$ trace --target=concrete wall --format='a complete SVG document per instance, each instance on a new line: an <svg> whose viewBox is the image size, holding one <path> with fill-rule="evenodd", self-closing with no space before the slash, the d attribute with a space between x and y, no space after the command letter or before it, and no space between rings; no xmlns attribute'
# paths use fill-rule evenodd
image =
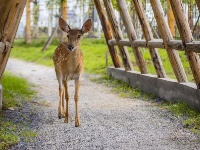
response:
<svg viewBox="0 0 200 150"><path fill-rule="evenodd" d="M145 92L153 94L157 96L166 100L179 101L183 101L187 103L192 107L200 111L200 91L196 86L194 83L186 82L188 83L178 83L176 80L163 78L156 78L158 77L153 75L147 74L141 74L137 72L133 71L128 71L127 73L124 69L120 68L108 67L107 69L107 73L112 76L112 77L123 81L129 83L132 87L137 88Z"/></svg>
<svg viewBox="0 0 200 150"><path fill-rule="evenodd" d="M0 112L2 108L2 85L0 83Z"/></svg>

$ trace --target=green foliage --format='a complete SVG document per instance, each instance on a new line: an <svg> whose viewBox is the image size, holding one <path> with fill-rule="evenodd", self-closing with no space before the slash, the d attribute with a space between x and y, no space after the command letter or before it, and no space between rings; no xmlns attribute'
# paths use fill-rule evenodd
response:
<svg viewBox="0 0 200 150"><path fill-rule="evenodd" d="M24 99L28 99L27 100L34 94L34 91L30 90L29 85L26 80L15 76L10 73L7 72L5 73L4 74L1 82L3 86L3 108L6 109L10 107L22 106L21 105L23 104L21 104Z"/></svg>

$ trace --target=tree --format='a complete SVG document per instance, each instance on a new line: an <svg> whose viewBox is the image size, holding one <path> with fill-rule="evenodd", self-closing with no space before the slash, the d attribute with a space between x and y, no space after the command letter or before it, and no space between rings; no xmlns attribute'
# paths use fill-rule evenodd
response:
<svg viewBox="0 0 200 150"><path fill-rule="evenodd" d="M67 21L67 0L61 0L61 15L63 19L63 20ZM63 42L64 40L64 34L65 33L61 32L60 41Z"/></svg>
<svg viewBox="0 0 200 150"><path fill-rule="evenodd" d="M168 8L167 12L168 22L169 27L173 37L175 37L175 20L172 9L170 5L169 0L167 1L168 3Z"/></svg>
<svg viewBox="0 0 200 150"><path fill-rule="evenodd" d="M30 21L31 17L31 13L30 4L31 0L27 0L26 7L26 21L25 34L25 38L26 44L32 43L31 42L31 25L30 27L31 23L31 19Z"/></svg>
<svg viewBox="0 0 200 150"><path fill-rule="evenodd" d="M39 9L38 0L33 0L34 5L33 8L33 23L34 27L33 25L33 31L34 31L32 35L33 38L37 38L38 36L38 27L39 13Z"/></svg>

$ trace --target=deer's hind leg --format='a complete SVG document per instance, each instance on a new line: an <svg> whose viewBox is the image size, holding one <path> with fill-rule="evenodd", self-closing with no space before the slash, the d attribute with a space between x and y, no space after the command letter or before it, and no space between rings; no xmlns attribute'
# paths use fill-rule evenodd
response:
<svg viewBox="0 0 200 150"><path fill-rule="evenodd" d="M66 79L63 80L63 81L65 92L66 106L65 118L64 122L67 123L69 123L69 97L68 88L68 84Z"/></svg>

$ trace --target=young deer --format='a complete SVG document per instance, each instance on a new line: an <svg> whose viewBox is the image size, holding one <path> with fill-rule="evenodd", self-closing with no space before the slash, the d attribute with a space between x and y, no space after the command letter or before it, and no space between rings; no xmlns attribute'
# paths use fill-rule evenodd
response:
<svg viewBox="0 0 200 150"><path fill-rule="evenodd" d="M78 93L80 85L80 80L83 69L83 55L80 48L80 40L84 33L86 33L91 29L92 23L91 19L88 19L83 25L81 29L71 29L67 23L61 18L59 18L59 25L62 30L67 33L68 41L69 42L63 42L56 48L54 53L53 58L55 69L56 74L59 85L59 95L60 97L58 111L58 115L59 119L64 118L65 116L65 118L64 122L68 123L69 121L69 100L68 85L67 81L70 80L75 80L75 93L74 97L76 110L75 119L75 126L77 127L80 125L78 111L78 103L79 97ZM64 96L66 100L66 111L64 111Z"/></svg>

